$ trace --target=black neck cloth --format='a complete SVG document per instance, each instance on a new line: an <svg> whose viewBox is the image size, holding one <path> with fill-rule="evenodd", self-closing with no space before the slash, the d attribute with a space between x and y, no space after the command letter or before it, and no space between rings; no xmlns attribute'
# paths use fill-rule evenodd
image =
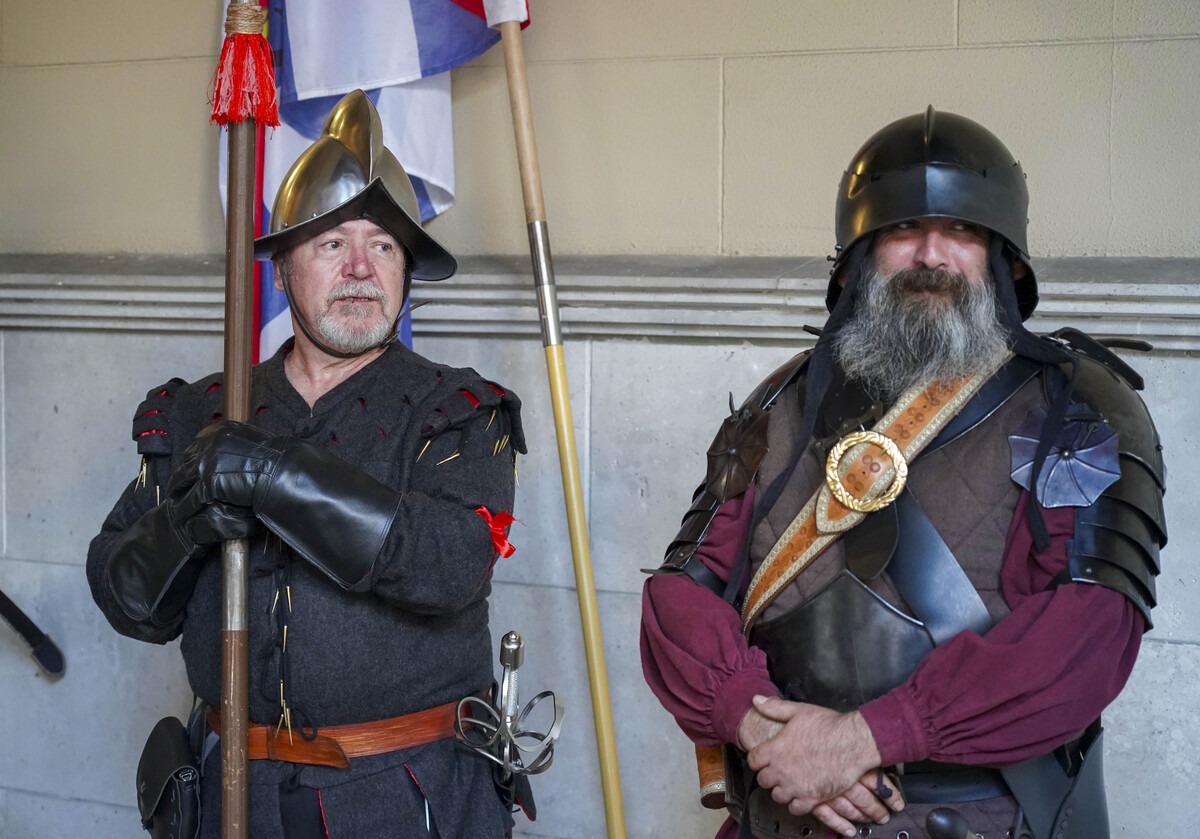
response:
<svg viewBox="0 0 1200 839"><path fill-rule="evenodd" d="M1070 365L1069 375L1048 375L1050 403L1035 452L1030 479L1030 502L1027 508L1027 520L1037 548L1044 551L1050 542L1038 496L1038 480L1054 440L1060 436L1071 401L1071 396L1080 370L1078 358L1063 345L1047 338L1037 336L1025 328L1019 313L1007 240L995 234L989 247L989 262L999 319L1007 333L1010 347L1015 354L1058 368L1062 365Z"/></svg>

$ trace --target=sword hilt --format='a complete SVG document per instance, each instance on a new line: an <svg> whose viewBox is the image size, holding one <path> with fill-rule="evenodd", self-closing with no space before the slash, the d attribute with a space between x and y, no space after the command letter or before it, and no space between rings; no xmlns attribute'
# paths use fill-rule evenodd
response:
<svg viewBox="0 0 1200 839"><path fill-rule="evenodd" d="M517 714L519 709L518 670L523 664L524 653L522 636L514 630L505 634L500 643L499 661L503 670L502 675L498 709L506 720L512 720Z"/></svg>
<svg viewBox="0 0 1200 839"><path fill-rule="evenodd" d="M523 665L524 645L522 636L517 631L509 631L501 640L499 657L502 673L497 693L490 701L470 695L459 702L455 720L455 732L464 745L493 762L500 782L508 783L514 774L534 774L544 771L552 763L554 743L558 737L564 712L563 706L551 691L542 691L522 709L518 689L518 672ZM548 698L554 713L548 728L544 732L530 727L530 718L535 708Z"/></svg>

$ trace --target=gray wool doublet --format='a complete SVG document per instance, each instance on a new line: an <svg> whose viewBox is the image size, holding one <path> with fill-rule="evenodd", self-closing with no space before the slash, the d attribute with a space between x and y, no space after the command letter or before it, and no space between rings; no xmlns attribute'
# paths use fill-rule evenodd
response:
<svg viewBox="0 0 1200 839"><path fill-rule="evenodd" d="M489 688L494 674L487 599L495 553L488 524L476 510L512 511L515 451L524 452L517 398L470 370L437 365L394 341L385 353L319 399L311 408L287 380L282 362L290 344L253 370L250 423L272 434L302 436L348 461L401 495L399 511L378 559L360 590L344 591L267 532L251 539L248 604L251 722L274 725L280 718L281 639L275 612L289 599L285 687L294 723L320 727L385 719L440 705ZM439 837L500 837L512 822L494 791L487 762L448 739L406 751L354 759L348 771L259 760L250 762L251 836L279 837L278 786L285 778L320 789L330 838L424 835L426 798ZM135 435L152 433L158 456L148 457L147 481L127 487L89 549L88 576L96 601L119 633L162 644L178 636L194 693L215 708L220 699L221 563L207 559L180 624L161 628L131 622L106 585L104 567L116 539L156 502L196 433L222 415L222 375L215 374L189 385L176 380L160 389L149 433L135 421ZM219 834L219 750L214 750L205 767L203 837Z"/></svg>

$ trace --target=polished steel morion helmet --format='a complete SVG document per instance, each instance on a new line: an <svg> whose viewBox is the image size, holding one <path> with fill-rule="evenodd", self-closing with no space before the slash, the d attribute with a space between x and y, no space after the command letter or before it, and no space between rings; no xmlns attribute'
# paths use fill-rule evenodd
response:
<svg viewBox="0 0 1200 839"><path fill-rule="evenodd" d="M328 114L320 137L300 155L285 177L276 196L272 212L270 233L255 240L255 257L266 261L298 244L352 219L370 218L397 238L409 255L412 278L423 280L443 280L453 275L457 267L454 257L421 228L418 201L409 179L396 157L383 145L383 129L377 111L363 90L355 90L341 99Z"/></svg>
<svg viewBox="0 0 1200 839"><path fill-rule="evenodd" d="M1039 299L1026 241L1028 197L1025 175L1019 163L997 137L981 125L965 117L928 107L926 111L896 120L872 135L854 156L840 182L835 221L837 253L828 297L831 308L840 288L837 272L850 247L862 238L892 224L922 217L950 217L978 224L1003 237L1029 272L1014 284L1021 318L1029 317Z"/></svg>

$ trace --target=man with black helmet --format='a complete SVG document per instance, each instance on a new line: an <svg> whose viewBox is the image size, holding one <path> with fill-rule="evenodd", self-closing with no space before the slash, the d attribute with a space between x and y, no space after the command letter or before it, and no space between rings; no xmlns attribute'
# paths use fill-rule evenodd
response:
<svg viewBox="0 0 1200 839"><path fill-rule="evenodd" d="M1141 379L1106 347L1074 329L1039 338L1022 326L1038 300L1025 237L1027 196L1022 168L995 135L971 120L931 108L883 127L859 150L842 179L837 209L837 249L827 299L831 315L816 345L772 374L723 425L709 452L709 471L662 566L644 587L642 662L649 685L697 746L703 769L723 762L723 772L702 772L704 798L732 812L721 836L794 837L832 835L945 839L970 836L1099 839L1108 836L1099 713L1123 688L1150 620L1159 548L1164 542L1162 449L1138 391Z"/></svg>
<svg viewBox="0 0 1200 839"><path fill-rule="evenodd" d="M486 692L492 680L492 649L487 617L491 569L498 553L509 554L502 514L512 507L516 453L525 451L516 396L472 371L429 362L394 340L411 279L443 280L455 272L455 259L420 228L416 198L401 165L382 143L380 119L366 95L357 90L335 105L319 138L294 164L275 199L271 233L256 242L256 257L275 259L277 283L288 293L296 336L253 371L251 424L222 421L222 377L216 374L189 385L178 378L151 390L133 420L143 471L121 496L89 550L87 569L94 598L118 632L158 644L179 637L192 688L208 709L192 718L203 767L201 837L220 835L220 665L221 581L217 545L224 539L249 537L250 739L250 826L254 839L342 836L502 837L513 825L484 757L458 747L453 736L454 709L461 697Z"/></svg>

